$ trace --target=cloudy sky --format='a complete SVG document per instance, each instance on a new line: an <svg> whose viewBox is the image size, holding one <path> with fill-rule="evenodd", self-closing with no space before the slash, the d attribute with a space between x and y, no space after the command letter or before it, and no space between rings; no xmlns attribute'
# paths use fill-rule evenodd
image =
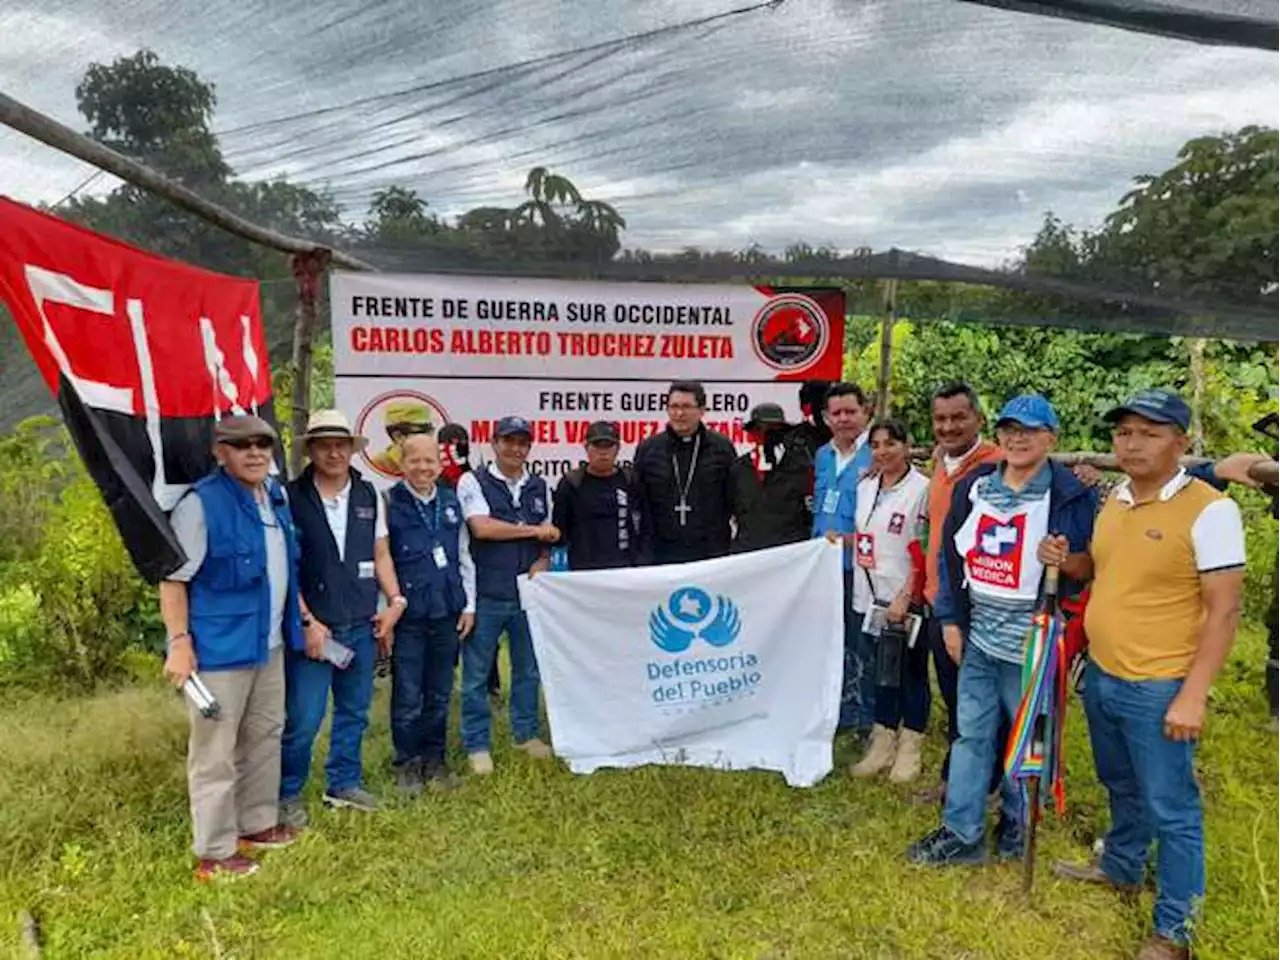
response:
<svg viewBox="0 0 1280 960"><path fill-rule="evenodd" d="M186 65L217 85L216 126L230 163L246 178L280 175L329 190L358 219L374 190L395 183L415 188L441 214L518 201L525 173L538 163L568 175L589 195L614 202L628 220L626 245L668 250L689 244L734 249L757 243L774 250L799 239L843 248L896 246L979 264L1009 259L1033 236L1046 209L1078 225L1097 225L1138 173L1162 170L1187 138L1278 119L1277 59L1274 53L1211 47L988 9L952 0L785 0L782 6L468 80L459 78L751 5L751 0L6 0L0 11L0 90L80 129L73 88L86 66L150 47L167 63ZM92 168L0 128L0 191L27 202L56 202L85 180ZM1275 19L1275 4L1267 0L1206 0L1208 5ZM102 176L87 189L101 193L113 184Z"/></svg>

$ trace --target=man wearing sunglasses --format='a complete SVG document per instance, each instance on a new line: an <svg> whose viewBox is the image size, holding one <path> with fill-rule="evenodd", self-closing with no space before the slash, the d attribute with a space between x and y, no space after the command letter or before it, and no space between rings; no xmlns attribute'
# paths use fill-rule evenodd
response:
<svg viewBox="0 0 1280 960"><path fill-rule="evenodd" d="M297 831L277 823L285 703L284 646L298 652L304 648L293 519L282 486L269 476L277 433L271 425L253 415L222 418L214 432L217 468L178 502L169 521L188 561L159 585L160 608L168 636L165 675L180 688L196 671L221 708L218 718L207 718L193 705L189 708L188 779L198 879L237 878L257 872L258 863L241 855L243 849L283 847L294 839Z"/></svg>

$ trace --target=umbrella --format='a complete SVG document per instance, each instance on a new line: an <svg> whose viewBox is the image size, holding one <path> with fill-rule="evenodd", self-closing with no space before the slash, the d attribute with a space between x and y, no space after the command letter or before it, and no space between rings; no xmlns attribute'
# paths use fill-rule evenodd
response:
<svg viewBox="0 0 1280 960"><path fill-rule="evenodd" d="M1023 890L1029 893L1034 877L1036 830L1041 811L1041 786L1046 780L1052 791L1059 816L1066 806L1062 777L1062 734L1067 688L1064 644L1065 633L1058 605L1059 568L1050 565L1046 569L1043 595L1027 636L1023 673L1023 696L1013 723L1005 754L1005 772L1010 779L1023 784L1027 820L1025 834Z"/></svg>

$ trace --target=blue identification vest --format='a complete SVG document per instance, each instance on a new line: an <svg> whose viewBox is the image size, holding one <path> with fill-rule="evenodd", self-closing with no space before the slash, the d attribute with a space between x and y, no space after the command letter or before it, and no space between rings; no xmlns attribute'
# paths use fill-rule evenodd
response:
<svg viewBox="0 0 1280 960"><path fill-rule="evenodd" d="M490 541L477 539L472 540L472 553L477 569L477 596L498 600L519 601L516 577L526 573L541 554L542 546L537 540ZM505 481L494 477L486 467L474 472L493 518L511 523L536 525L548 522L549 508L546 483L541 477L529 475L522 486L519 506L515 505Z"/></svg>
<svg viewBox="0 0 1280 960"><path fill-rule="evenodd" d="M459 503L453 491L437 485L431 502L420 501L401 481L387 493L387 522L392 554L400 587L409 604L404 615L406 619L435 619L455 617L464 610L466 599L460 571L460 532L463 521ZM437 561L437 549L443 550L443 567Z"/></svg>
<svg viewBox="0 0 1280 960"><path fill-rule="evenodd" d="M200 671L252 668L268 662L271 625L271 589L269 581L265 530L258 506L249 491L220 468L193 485L193 494L200 498L206 522L207 546L205 558L188 586L189 622L194 650ZM291 512L282 487L272 478L266 485L276 520L285 538L289 574L282 628L285 643L295 650L304 647L297 596L298 555Z"/></svg>
<svg viewBox="0 0 1280 960"><path fill-rule="evenodd" d="M310 611L326 626L343 628L369 621L377 611L378 587L373 565L377 509L377 490L352 469L344 553L341 559L313 475L313 468L309 466L288 486L299 541L299 577L302 594Z"/></svg>

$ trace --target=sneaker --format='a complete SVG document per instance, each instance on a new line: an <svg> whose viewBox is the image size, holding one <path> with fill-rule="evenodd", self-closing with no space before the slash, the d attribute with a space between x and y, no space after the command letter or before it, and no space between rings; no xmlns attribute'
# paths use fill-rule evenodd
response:
<svg viewBox="0 0 1280 960"><path fill-rule="evenodd" d="M1103 871L1099 860L1093 859L1084 864L1065 861L1058 861L1053 864L1052 871L1054 875L1062 878L1090 884L1105 886L1122 893L1137 893L1140 889L1140 885L1123 883L1114 880Z"/></svg>
<svg viewBox="0 0 1280 960"><path fill-rule="evenodd" d="M301 834L300 830L284 825L277 825L253 834L245 835L239 838L238 844L242 851L247 850L261 850L278 849L288 846L297 840Z"/></svg>
<svg viewBox="0 0 1280 960"><path fill-rule="evenodd" d="M395 777L397 790L405 797L412 798L422 795L424 787L423 764L418 760L410 760L396 767Z"/></svg>
<svg viewBox="0 0 1280 960"><path fill-rule="evenodd" d="M890 768L893 763L897 746L897 731L877 724L873 729L869 747L863 757L850 768L850 774L856 778L865 778L874 776Z"/></svg>
<svg viewBox="0 0 1280 960"><path fill-rule="evenodd" d="M494 773L494 766L491 754L487 750L470 753L468 759L471 771L474 775L484 776Z"/></svg>
<svg viewBox="0 0 1280 960"><path fill-rule="evenodd" d="M438 791L449 791L461 785L461 778L451 772L443 761L428 762L424 765L423 780L427 788Z"/></svg>
<svg viewBox="0 0 1280 960"><path fill-rule="evenodd" d="M1137 955L1136 960L1188 960L1190 955L1188 946L1179 943L1157 934L1150 937L1142 946Z"/></svg>
<svg viewBox="0 0 1280 960"><path fill-rule="evenodd" d="M360 787L353 787L335 791L327 791L322 798L325 805L333 809L351 809L363 812L376 812L379 807L378 801L372 794Z"/></svg>
<svg viewBox="0 0 1280 960"><path fill-rule="evenodd" d="M552 749L548 744L539 738L535 737L530 739L516 744L516 749L523 751L531 758L540 760L552 757Z"/></svg>
<svg viewBox="0 0 1280 960"><path fill-rule="evenodd" d="M910 783L917 779L922 769L921 747L924 737L922 732L903 729L898 734L897 751L889 775L890 781L896 783Z"/></svg>
<svg viewBox="0 0 1280 960"><path fill-rule="evenodd" d="M305 804L299 797L279 802L278 824L297 830L305 829L309 824L309 818Z"/></svg>
<svg viewBox="0 0 1280 960"><path fill-rule="evenodd" d="M1012 823L1002 818L996 830L996 859L1002 862L1016 861L1024 857L1025 835L1022 825L1018 823Z"/></svg>
<svg viewBox="0 0 1280 960"><path fill-rule="evenodd" d="M944 825L909 847L906 854L909 861L918 865L928 866L979 865L986 862L987 854L985 843L981 840L973 844L967 844L948 827Z"/></svg>
<svg viewBox="0 0 1280 960"><path fill-rule="evenodd" d="M195 879L200 882L219 880L235 880L250 876L259 871L260 865L255 861L239 855L219 860L213 859L201 859L197 865L195 872Z"/></svg>

